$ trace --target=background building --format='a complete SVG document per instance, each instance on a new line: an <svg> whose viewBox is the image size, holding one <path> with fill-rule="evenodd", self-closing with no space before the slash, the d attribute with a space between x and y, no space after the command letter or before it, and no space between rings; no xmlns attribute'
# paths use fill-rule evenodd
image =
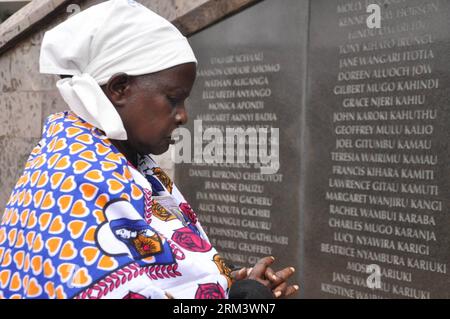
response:
<svg viewBox="0 0 450 319"><path fill-rule="evenodd" d="M1 0L0 3L0 24L24 6L30 2L32 1L30 0L23 1L5 0Z"/></svg>

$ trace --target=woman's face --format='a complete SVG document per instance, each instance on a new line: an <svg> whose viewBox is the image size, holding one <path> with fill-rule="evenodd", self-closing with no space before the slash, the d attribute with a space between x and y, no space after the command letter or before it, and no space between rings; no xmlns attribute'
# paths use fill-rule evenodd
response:
<svg viewBox="0 0 450 319"><path fill-rule="evenodd" d="M172 132L179 126L187 123L187 115L184 103L190 94L196 75L196 65L192 63L186 63L157 73L135 77L125 75L113 77L106 87L106 93L116 108L121 117L129 139L123 143L129 149L143 155L151 153L157 155L166 152L170 146Z"/></svg>

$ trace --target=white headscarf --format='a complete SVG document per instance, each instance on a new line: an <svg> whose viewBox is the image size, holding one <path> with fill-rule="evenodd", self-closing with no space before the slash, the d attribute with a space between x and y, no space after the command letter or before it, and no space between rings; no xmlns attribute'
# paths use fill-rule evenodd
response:
<svg viewBox="0 0 450 319"><path fill-rule="evenodd" d="M152 73L167 69L177 65L197 61L188 41L170 22L133 0L110 0L86 9L45 33L41 49L40 73L63 75L72 75L72 78L66 78L57 82L57 87L64 100L75 113L89 123L104 131L110 139L127 140L127 135L120 117L115 108L100 88L104 84L115 74L121 72L134 76Z"/></svg>

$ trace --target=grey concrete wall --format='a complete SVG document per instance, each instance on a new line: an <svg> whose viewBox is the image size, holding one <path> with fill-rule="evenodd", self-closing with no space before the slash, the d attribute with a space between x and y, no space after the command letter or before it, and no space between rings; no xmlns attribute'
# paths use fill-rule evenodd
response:
<svg viewBox="0 0 450 319"><path fill-rule="evenodd" d="M55 85L58 78L54 76L40 74L38 70L39 66L39 52L44 33L70 16L67 9L70 4L78 4L83 9L104 1L98 0L79 1L75 0L34 0L0 25L0 177L0 216L3 211L11 191L23 169L27 158L31 150L40 138L43 122L49 114L67 109L66 105L57 92ZM237 11L258 0L140 0L141 3L173 22L187 35L197 31L222 18L227 15ZM174 173L169 154L165 154L157 159L163 169L173 177Z"/></svg>
<svg viewBox="0 0 450 319"><path fill-rule="evenodd" d="M55 90L56 77L52 76L41 75L38 71L39 48L44 31L39 31L21 41L17 45L0 56L0 86L1 90L0 111L0 212L2 212L12 189L21 173L29 153L36 143L40 139L43 119L50 113L64 109L64 103Z"/></svg>

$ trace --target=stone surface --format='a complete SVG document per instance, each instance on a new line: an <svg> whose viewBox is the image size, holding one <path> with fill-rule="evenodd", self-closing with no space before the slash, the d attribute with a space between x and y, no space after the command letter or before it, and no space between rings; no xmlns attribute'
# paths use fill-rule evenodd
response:
<svg viewBox="0 0 450 319"><path fill-rule="evenodd" d="M252 266L260 257L272 255L277 258L277 267L292 265L298 270L295 281L300 282L302 248L300 242L301 237L300 202L300 140L306 69L303 64L306 57L308 1L286 1L267 0L258 3L194 35L190 40L199 61L196 83L189 98L188 111L190 121L189 126L192 138L194 134L193 122L202 119L202 127L217 127L223 135L227 127L256 127L279 128L280 168L271 174L262 174L257 165L206 163L184 163L176 166L177 185L193 207L215 247L228 262L237 266ZM274 155L276 142L259 149ZM264 145L263 133L258 131L257 140ZM199 154L192 146L190 159ZM203 140L204 153L209 141ZM262 158L258 155L257 162L262 163ZM270 158L274 165L278 160Z"/></svg>
<svg viewBox="0 0 450 319"><path fill-rule="evenodd" d="M11 17L1 24L0 25L0 47L5 45L12 39L18 35L29 27L29 21L27 17L31 11L29 11L32 2L31 2L18 11Z"/></svg>
<svg viewBox="0 0 450 319"><path fill-rule="evenodd" d="M61 112L68 110L70 109L60 95L58 91L54 90L55 91L47 91L43 97L43 100L41 101L42 105L42 121L44 122L47 118L50 115L54 113Z"/></svg>
<svg viewBox="0 0 450 319"><path fill-rule="evenodd" d="M167 19L171 21L183 14L203 4L209 0L193 0L189 1L175 0L157 1L147 0L143 0L139 3L141 3L149 8L154 11L159 13Z"/></svg>
<svg viewBox="0 0 450 319"><path fill-rule="evenodd" d="M308 93L303 178L305 185L304 202L305 230L305 279L303 286L307 296L317 298L449 298L448 279L450 228L448 191L450 183L449 158L450 114L448 101L450 90L449 53L449 29L450 2L426 0L390 1L382 7L382 29L369 29L366 24L367 13L364 0L340 1L333 6L327 0L313 0L311 4L311 16ZM382 277L375 276L378 268ZM373 264L372 270L366 266Z"/></svg>
<svg viewBox="0 0 450 319"><path fill-rule="evenodd" d="M19 92L17 93L3 93L0 102L0 108L2 111L2 121L0 125L0 136L21 137L33 137L37 138L41 136L42 128L41 123L41 119L43 99L47 94L40 92Z"/></svg>
<svg viewBox="0 0 450 319"><path fill-rule="evenodd" d="M174 23L183 34L190 35L195 33L227 16L237 12L252 4L253 4L261 0L228 0L224 1L202 1L203 5L200 5L200 0L198 6L194 7L193 10L188 11L186 10L183 15L178 16L174 21Z"/></svg>
<svg viewBox="0 0 450 319"><path fill-rule="evenodd" d="M54 83L51 76L40 74L39 69L40 43L41 44L44 32L39 32L22 41L15 46L14 50L9 51L11 60L11 70L10 76L15 79L16 84L14 88L15 91L27 91L50 90L55 88Z"/></svg>
<svg viewBox="0 0 450 319"><path fill-rule="evenodd" d="M21 138L0 136L0 168L0 180L2 189L0 192L0 211L3 212L7 201L13 188L21 174L31 151L39 140L38 138Z"/></svg>
<svg viewBox="0 0 450 319"><path fill-rule="evenodd" d="M2 93L15 91L17 84L12 81L15 81L11 73L11 60L12 51L9 51L0 56L0 92L3 92Z"/></svg>
<svg viewBox="0 0 450 319"><path fill-rule="evenodd" d="M42 0L38 1L32 1L0 25L0 52L3 46L9 45L15 38L20 37L22 33L30 31L35 25L52 13L59 6L70 0ZM73 2L75 1L71 0L69 1Z"/></svg>

